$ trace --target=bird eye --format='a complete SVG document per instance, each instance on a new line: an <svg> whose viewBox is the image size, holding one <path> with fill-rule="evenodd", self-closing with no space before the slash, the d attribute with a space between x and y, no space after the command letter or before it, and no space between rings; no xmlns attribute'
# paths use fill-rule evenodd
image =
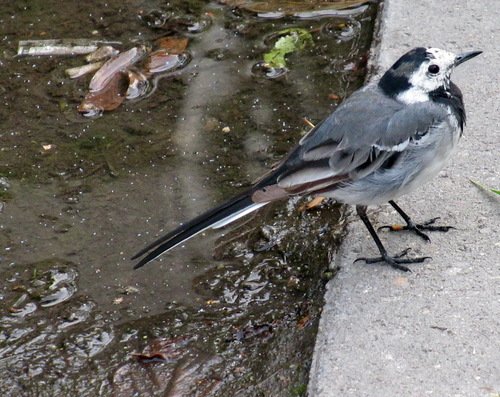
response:
<svg viewBox="0 0 500 397"><path fill-rule="evenodd" d="M428 67L428 72L432 74L436 74L439 73L440 69L438 65L433 64Z"/></svg>

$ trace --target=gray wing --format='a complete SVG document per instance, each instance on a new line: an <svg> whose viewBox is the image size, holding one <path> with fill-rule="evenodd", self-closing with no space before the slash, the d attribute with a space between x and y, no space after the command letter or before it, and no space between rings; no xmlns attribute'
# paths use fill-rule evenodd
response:
<svg viewBox="0 0 500 397"><path fill-rule="evenodd" d="M405 105L382 94L376 85L371 85L354 93L329 116L309 132L285 160L273 172L272 183L254 194L256 201L272 200L290 194L311 193L343 181L359 179L379 168L394 155L404 150L411 141L418 139L427 133L431 127L444 121L447 116L446 109L442 106L428 102Z"/></svg>

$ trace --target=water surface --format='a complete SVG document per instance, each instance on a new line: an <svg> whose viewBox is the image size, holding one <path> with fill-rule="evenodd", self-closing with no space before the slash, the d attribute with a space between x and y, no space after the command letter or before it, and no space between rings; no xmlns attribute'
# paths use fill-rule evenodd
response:
<svg viewBox="0 0 500 397"><path fill-rule="evenodd" d="M12 1L0 10L0 36L3 42L0 63L0 179L0 271L2 280L0 292L0 387L1 395L231 396L304 395L325 280L329 277L328 264L343 230L340 208L328 203L310 211L298 210L305 200L273 205L223 231L206 232L137 272L128 258L163 232L244 189L282 157L307 129L302 118L318 123L363 81L376 6L362 7L340 15L273 18L209 1L154 1L62 2L51 1ZM53 38L90 38L122 41L122 51L171 33L148 25L142 17L152 14L196 20L210 19L211 24L197 33L179 30L174 34L189 37L190 64L179 72L159 80L156 90L146 99L125 102L122 106L97 118L84 118L75 110L87 92L90 76L70 81L64 69L83 64L83 57L15 57L18 40ZM252 73L253 67L273 45L275 33L291 26L310 30L315 44L287 57L288 73L276 80Z"/></svg>

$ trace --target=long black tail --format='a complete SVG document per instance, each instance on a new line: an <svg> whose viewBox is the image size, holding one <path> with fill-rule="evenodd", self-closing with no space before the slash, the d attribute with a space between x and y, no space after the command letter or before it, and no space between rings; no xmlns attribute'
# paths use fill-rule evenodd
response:
<svg viewBox="0 0 500 397"><path fill-rule="evenodd" d="M134 269L140 268L157 257L199 233L209 228L216 228L221 227L257 209L267 203L254 203L251 198L254 189L247 191L220 205L198 216L158 239L132 257L133 261L146 254L134 267Z"/></svg>

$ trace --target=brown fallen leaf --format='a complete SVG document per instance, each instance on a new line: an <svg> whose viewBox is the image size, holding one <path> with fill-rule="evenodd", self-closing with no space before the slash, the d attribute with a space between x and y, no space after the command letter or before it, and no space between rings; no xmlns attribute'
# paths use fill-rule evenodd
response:
<svg viewBox="0 0 500 397"><path fill-rule="evenodd" d="M114 110L122 104L125 99L125 95L128 87L128 78L126 74L122 72L117 72L101 90L93 92L89 92L79 106L78 111L88 116L96 115L104 111Z"/></svg>
<svg viewBox="0 0 500 397"><path fill-rule="evenodd" d="M171 71L175 69L183 67L190 61L190 57L186 53L180 54L172 54L168 51L164 49L160 49L151 53L150 53L146 62L145 69L146 73L159 73Z"/></svg>
<svg viewBox="0 0 500 397"><path fill-rule="evenodd" d="M146 52L145 47L134 47L127 51L120 54L104 63L102 67L94 74L89 84L89 90L92 92L98 92L104 90L109 84L112 79L120 72L126 70L143 58Z"/></svg>
<svg viewBox="0 0 500 397"><path fill-rule="evenodd" d="M309 325L311 322L311 317L308 315L303 316L305 317L300 318L297 322L297 328L302 329Z"/></svg>
<svg viewBox="0 0 500 397"><path fill-rule="evenodd" d="M326 198L321 196L319 196L305 203L298 207L298 211L300 212L304 212L308 210L310 210L319 206L326 200Z"/></svg>
<svg viewBox="0 0 500 397"><path fill-rule="evenodd" d="M155 41L156 46L160 49L166 50L170 54L179 54L185 51L187 47L189 40L188 38L172 36L169 36L160 38Z"/></svg>

